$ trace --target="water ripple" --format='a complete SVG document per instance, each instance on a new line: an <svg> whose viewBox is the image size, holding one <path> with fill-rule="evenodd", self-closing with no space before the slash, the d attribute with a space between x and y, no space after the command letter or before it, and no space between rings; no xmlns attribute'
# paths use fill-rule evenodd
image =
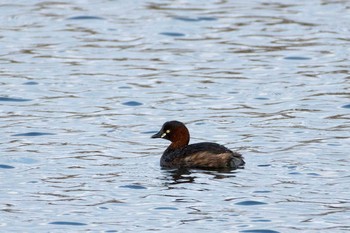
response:
<svg viewBox="0 0 350 233"><path fill-rule="evenodd" d="M186 35L184 33L174 32L162 32L159 34L172 37L182 37Z"/></svg>
<svg viewBox="0 0 350 233"><path fill-rule="evenodd" d="M0 97L0 101L9 102L24 102L31 101L31 99L16 98L6 97Z"/></svg>
<svg viewBox="0 0 350 233"><path fill-rule="evenodd" d="M49 224L57 225L61 225L76 226L83 226L87 225L87 224L79 222L62 221L54 221L56 222L50 222Z"/></svg>
<svg viewBox="0 0 350 233"><path fill-rule="evenodd" d="M1 29L0 116L1 143L0 170L1 200L1 232L53 232L78 227L80 231L124 232L168 231L173 228L180 232L340 232L348 230L349 198L348 151L350 151L349 117L349 10L345 1L183 1L94 1L88 4L84 1L43 1L39 0L2 4L0 10L4 22ZM246 167L233 172L177 169L169 170L159 168L159 159L169 142L164 140L154 141L149 138L166 120L179 120L186 123L191 133L191 143L204 141L217 142L243 154L246 161Z"/></svg>
<svg viewBox="0 0 350 233"><path fill-rule="evenodd" d="M69 20L104 20L104 18L96 16L76 16L67 18Z"/></svg>
<svg viewBox="0 0 350 233"><path fill-rule="evenodd" d="M236 205L243 205L247 206L258 205L263 205L268 203L257 201L243 201L241 202L237 202Z"/></svg>
<svg viewBox="0 0 350 233"><path fill-rule="evenodd" d="M15 167L8 165L4 164L0 164L0 169L11 169L15 168Z"/></svg>
<svg viewBox="0 0 350 233"><path fill-rule="evenodd" d="M27 132L29 133L24 133L14 134L11 136L26 136L30 137L43 136L52 135L56 135L52 133L40 132Z"/></svg>

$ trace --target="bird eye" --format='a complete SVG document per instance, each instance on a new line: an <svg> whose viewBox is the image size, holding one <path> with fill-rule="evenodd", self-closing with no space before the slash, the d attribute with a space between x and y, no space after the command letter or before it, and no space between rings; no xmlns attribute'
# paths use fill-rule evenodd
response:
<svg viewBox="0 0 350 233"><path fill-rule="evenodd" d="M161 138L163 138L168 134L170 133L170 130L166 130L161 136Z"/></svg>

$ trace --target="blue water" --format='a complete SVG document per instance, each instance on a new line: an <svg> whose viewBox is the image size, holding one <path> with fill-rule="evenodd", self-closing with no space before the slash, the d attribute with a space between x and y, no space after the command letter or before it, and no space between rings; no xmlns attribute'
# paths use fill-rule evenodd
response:
<svg viewBox="0 0 350 233"><path fill-rule="evenodd" d="M5 1L0 4L1 21L0 116L1 151L0 162L0 232L260 232L346 232L350 230L350 187L349 158L350 144L350 72L348 59L350 54L350 6L348 1L209 1L113 1L105 0L85 1ZM174 119L186 122L191 134L191 142L209 141L221 143L245 156L246 168L228 172L196 170L164 170L159 167L159 159L169 142L150 138L165 121Z"/></svg>

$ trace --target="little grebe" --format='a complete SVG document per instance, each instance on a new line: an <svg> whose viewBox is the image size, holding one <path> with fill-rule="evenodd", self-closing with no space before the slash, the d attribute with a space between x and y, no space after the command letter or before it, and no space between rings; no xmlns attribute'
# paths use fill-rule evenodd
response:
<svg viewBox="0 0 350 233"><path fill-rule="evenodd" d="M241 154L234 152L223 146L216 143L205 142L188 145L190 138L189 131L183 123L178 121L171 121L164 123L160 131L150 138L162 138L171 141L170 145L164 152L159 163L162 167L173 168L190 168L213 169L236 169L243 166L245 163Z"/></svg>

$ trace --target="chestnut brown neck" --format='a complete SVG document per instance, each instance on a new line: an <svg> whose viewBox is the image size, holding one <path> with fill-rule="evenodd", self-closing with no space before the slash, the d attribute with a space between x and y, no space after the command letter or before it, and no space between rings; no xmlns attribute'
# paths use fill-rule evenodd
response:
<svg viewBox="0 0 350 233"><path fill-rule="evenodd" d="M184 147L188 145L189 144L190 136L188 129L185 127L180 127L175 130L170 137L170 141L172 142L169 147L169 148L174 149L179 149Z"/></svg>

